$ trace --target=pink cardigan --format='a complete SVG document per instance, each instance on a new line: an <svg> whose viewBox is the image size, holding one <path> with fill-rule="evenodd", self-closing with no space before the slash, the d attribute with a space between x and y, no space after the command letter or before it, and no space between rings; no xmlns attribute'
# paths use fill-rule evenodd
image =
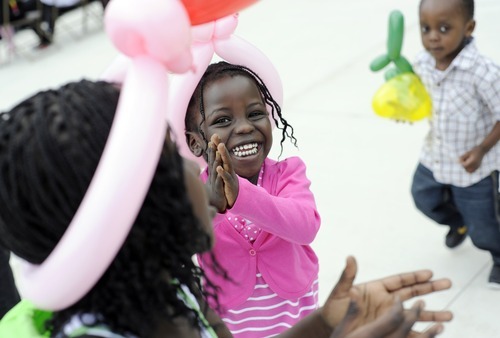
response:
<svg viewBox="0 0 500 338"><path fill-rule="evenodd" d="M304 163L299 157L292 157L279 162L269 159L265 160L262 187L254 185L245 179L239 177L239 194L233 207L225 214L219 214L214 218L215 245L213 251L220 265L226 270L228 275L234 282L228 281L210 269L210 255L204 254L199 256L199 261L210 281L221 288L218 293L220 306L226 310L245 302L252 293L255 285L257 269L274 292L285 299L295 299L304 295L311 287L318 274L318 260L310 245L320 228L320 217L316 209L314 197L310 189L310 182L306 176L306 168ZM253 245L241 236L227 220L228 213L237 217L241 216L261 227L262 231L257 237ZM208 174L206 169L201 175L202 181L206 181Z"/></svg>

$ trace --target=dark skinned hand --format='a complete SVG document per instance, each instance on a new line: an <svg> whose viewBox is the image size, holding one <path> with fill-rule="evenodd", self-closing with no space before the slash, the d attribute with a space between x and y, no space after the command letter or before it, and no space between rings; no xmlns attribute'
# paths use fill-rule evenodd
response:
<svg viewBox="0 0 500 338"><path fill-rule="evenodd" d="M382 316L394 306L395 302L408 300L415 297L451 288L451 281L447 279L431 280L432 272L428 270L423 270L400 274L356 285L353 284L357 271L357 265L354 257L347 257L346 266L339 280L321 310L321 314L324 320L330 327L337 328L346 315L353 296L360 298L358 305L360 315L350 324L350 328L354 330L372 322ZM418 314L418 321L431 322L440 322L452 320L452 314L448 311L434 311L420 310ZM410 332L409 337L418 337L415 332Z"/></svg>
<svg viewBox="0 0 500 338"><path fill-rule="evenodd" d="M226 209L230 209L236 201L238 195L239 189L238 177L234 171L228 149L226 147L217 134L213 134L210 143L216 154L214 164L217 163L217 166L214 167L217 174L217 178L222 180L223 192L226 203L225 205Z"/></svg>
<svg viewBox="0 0 500 338"><path fill-rule="evenodd" d="M225 212L227 208L227 201L224 192L224 186L222 177L218 173L217 168L222 165L222 161L220 153L217 151L217 147L211 140L208 144L207 148L208 174L208 178L206 182L206 186L208 194L210 204L213 206L221 213ZM213 135L211 139L214 139Z"/></svg>
<svg viewBox="0 0 500 338"><path fill-rule="evenodd" d="M405 311L400 300L397 297L393 305L382 315L370 323L356 329L354 328L362 315L362 300L355 289L351 294L351 300L346 314L344 318L334 331L331 338L406 338L410 337L417 338L431 338L442 332L443 328L442 324L435 324L424 332L416 334L410 330L419 317L424 308L424 303L421 301L416 302L410 309Z"/></svg>
<svg viewBox="0 0 500 338"><path fill-rule="evenodd" d="M471 150L467 152L460 157L460 163L468 173L472 173L477 170L480 166L483 158L485 154L484 150L480 147L479 146L475 147Z"/></svg>

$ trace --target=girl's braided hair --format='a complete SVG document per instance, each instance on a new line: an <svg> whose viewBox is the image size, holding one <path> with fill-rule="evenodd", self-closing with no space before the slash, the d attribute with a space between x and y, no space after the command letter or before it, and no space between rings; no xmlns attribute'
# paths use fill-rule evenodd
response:
<svg viewBox="0 0 500 338"><path fill-rule="evenodd" d="M41 264L52 251L70 223L89 185L102 153L111 127L119 96L119 88L104 82L83 81L66 84L59 89L41 92L24 101L8 112L0 114L0 243L16 255L34 264ZM114 260L100 280L84 298L65 310L55 313L49 327L56 333L75 313L97 313L101 321L118 333L131 333L141 337L150 337L159 321L180 316L191 318L193 325L199 325L197 314L185 305L178 297L179 284L189 287L193 293L198 293L203 272L193 264L192 254L210 249L210 239L192 212L192 207L184 185L183 162L174 145L166 141L152 182L141 209L125 242ZM53 278L65 278L62 270L60 275Z"/></svg>
<svg viewBox="0 0 500 338"><path fill-rule="evenodd" d="M201 127L205 120L204 102L203 93L204 89L212 83L220 79L225 77L244 76L254 81L261 94L263 100L271 109L271 115L276 125L282 132L282 137L280 143L282 153L284 140L288 137L295 146L297 146L297 140L294 135L294 129L282 115L280 106L274 99L263 81L255 72L248 68L240 65L234 65L221 60L220 62L209 65L197 86L189 102L185 118L186 131L197 132L202 136L206 143L209 143ZM202 117L201 123L197 126L195 116L199 112Z"/></svg>

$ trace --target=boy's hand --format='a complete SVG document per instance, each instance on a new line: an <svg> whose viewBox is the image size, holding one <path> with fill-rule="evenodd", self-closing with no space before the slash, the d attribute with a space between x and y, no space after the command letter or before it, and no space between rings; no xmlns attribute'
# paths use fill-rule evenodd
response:
<svg viewBox="0 0 500 338"><path fill-rule="evenodd" d="M226 198L224 192L224 186L222 178L217 172L217 168L221 166L222 162L220 154L217 150L216 146L213 142L209 142L207 147L208 169L208 178L206 184L209 199L209 203L217 209L221 213L225 212L227 208L227 203Z"/></svg>
<svg viewBox="0 0 500 338"><path fill-rule="evenodd" d="M332 291L324 305L321 309L321 314L324 320L330 327L337 328L347 313L353 294L358 294L361 301L359 305L359 310L361 314L350 326L353 330L372 322L390 309L398 300L405 301L414 297L423 295L438 291L449 289L452 283L447 279L443 279L432 281L432 273L427 270L418 271L396 275L357 285L353 285L357 270L357 265L354 257L348 257L345 268L340 279ZM420 311L418 320L423 321L433 321L438 322L451 320L452 316L451 312L447 311Z"/></svg>
<svg viewBox="0 0 500 338"><path fill-rule="evenodd" d="M483 158L485 154L485 152L480 146L476 146L471 150L462 155L459 159L461 164L468 173L472 173L476 171L480 166Z"/></svg>

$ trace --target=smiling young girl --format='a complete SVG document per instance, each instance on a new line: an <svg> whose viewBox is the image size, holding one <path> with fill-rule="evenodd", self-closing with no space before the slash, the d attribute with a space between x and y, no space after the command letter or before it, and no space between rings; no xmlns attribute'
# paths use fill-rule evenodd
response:
<svg viewBox="0 0 500 338"><path fill-rule="evenodd" d="M288 137L295 143L293 129L282 116L279 107L260 78L252 70L224 62L220 62L209 66L194 92L189 104L186 116L186 138L192 153L197 156L204 156L209 166L202 174L202 178L206 183L212 204L218 208L219 212L214 221L215 237L215 256L232 280L225 279L208 267L209 257L205 255L200 256L200 265L205 268L207 276L220 287L219 298L223 320L236 337L268 336L282 332L318 307L318 260L310 245L319 230L320 219L306 173L306 166L300 158L292 157L277 162L267 157L273 144L271 117L282 131L282 142Z"/></svg>

